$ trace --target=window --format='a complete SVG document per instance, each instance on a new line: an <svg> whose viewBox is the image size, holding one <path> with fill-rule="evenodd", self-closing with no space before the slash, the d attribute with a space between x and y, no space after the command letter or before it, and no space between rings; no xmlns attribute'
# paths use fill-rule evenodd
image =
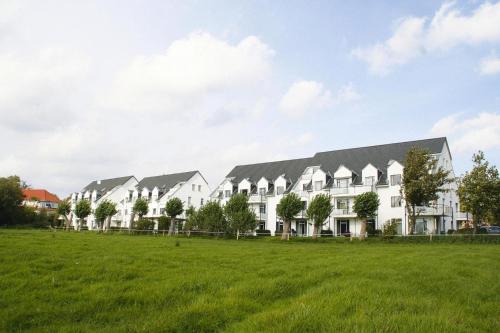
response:
<svg viewBox="0 0 500 333"><path fill-rule="evenodd" d="M348 207L348 200L346 199L337 199L337 209L347 209Z"/></svg>
<svg viewBox="0 0 500 333"><path fill-rule="evenodd" d="M390 220L392 221L391 222L396 224L397 228L396 229L398 235L401 235L402 233L402 221L403 220L394 218Z"/></svg>
<svg viewBox="0 0 500 333"><path fill-rule="evenodd" d="M225 190L225 197L227 198L231 196L231 190Z"/></svg>
<svg viewBox="0 0 500 333"><path fill-rule="evenodd" d="M401 207L401 196L391 196L391 207Z"/></svg>
<svg viewBox="0 0 500 333"><path fill-rule="evenodd" d="M165 208L160 208L160 215L164 215L165 211Z"/></svg>
<svg viewBox="0 0 500 333"><path fill-rule="evenodd" d="M277 195L280 195L284 193L284 187L282 186L278 186L276 191Z"/></svg>
<svg viewBox="0 0 500 333"><path fill-rule="evenodd" d="M218 194L218 198L223 198L223 191L219 191Z"/></svg>
<svg viewBox="0 0 500 333"><path fill-rule="evenodd" d="M198 185L198 191L201 192L201 190L202 186L200 185Z"/></svg>
<svg viewBox="0 0 500 333"><path fill-rule="evenodd" d="M201 206L205 205L204 204L204 200L205 199L201 198L200 203Z"/></svg>
<svg viewBox="0 0 500 333"><path fill-rule="evenodd" d="M277 221L276 224L276 231L279 232L283 231L283 222L281 221Z"/></svg>
<svg viewBox="0 0 500 333"><path fill-rule="evenodd" d="M320 191L323 187L323 182L321 181L315 181L314 184L314 188L316 191Z"/></svg>
<svg viewBox="0 0 500 333"><path fill-rule="evenodd" d="M370 186L374 185L375 181L375 177L371 176L369 177L365 177L365 179L364 184L368 186Z"/></svg>
<svg viewBox="0 0 500 333"><path fill-rule="evenodd" d="M423 234L427 233L427 220L425 219L417 219L416 223L415 230L417 234Z"/></svg>
<svg viewBox="0 0 500 333"><path fill-rule="evenodd" d="M265 230L266 226L266 225L265 221L259 221L258 226L258 230Z"/></svg>
<svg viewBox="0 0 500 333"><path fill-rule="evenodd" d="M129 201L132 201L133 192L131 191L129 191Z"/></svg>
<svg viewBox="0 0 500 333"><path fill-rule="evenodd" d="M192 191L195 191L196 185L194 184L192 184Z"/></svg>
<svg viewBox="0 0 500 333"><path fill-rule="evenodd" d="M266 194L266 188L259 188L259 195L261 195L261 196Z"/></svg>
<svg viewBox="0 0 500 333"><path fill-rule="evenodd" d="M128 209L125 209L125 215L128 215Z"/></svg>
<svg viewBox="0 0 500 333"><path fill-rule="evenodd" d="M395 175L391 175L390 178L390 182L391 186L400 185L401 183L401 174L397 174Z"/></svg>
<svg viewBox="0 0 500 333"><path fill-rule="evenodd" d="M262 214L265 214L266 212L266 205L264 204L260 204L259 208L259 212Z"/></svg>
<svg viewBox="0 0 500 333"><path fill-rule="evenodd" d="M307 208L307 201L302 201L302 210L306 210Z"/></svg>
<svg viewBox="0 0 500 333"><path fill-rule="evenodd" d="M248 189L242 189L241 192L243 194L248 195Z"/></svg>
<svg viewBox="0 0 500 333"><path fill-rule="evenodd" d="M191 204L191 197L188 197L188 206L192 205Z"/></svg>
<svg viewBox="0 0 500 333"><path fill-rule="evenodd" d="M304 183L303 186L303 191L307 191L308 184L306 183Z"/></svg>
<svg viewBox="0 0 500 333"><path fill-rule="evenodd" d="M156 208L153 208L153 215L156 215Z"/></svg>
<svg viewBox="0 0 500 333"><path fill-rule="evenodd" d="M342 179L336 179L336 187L343 188L344 188L348 187L348 183L349 179L348 178L344 178Z"/></svg>

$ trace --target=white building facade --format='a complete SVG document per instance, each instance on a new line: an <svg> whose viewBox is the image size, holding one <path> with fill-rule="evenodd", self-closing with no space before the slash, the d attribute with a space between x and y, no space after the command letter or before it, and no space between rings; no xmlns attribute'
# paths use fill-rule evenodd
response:
<svg viewBox="0 0 500 333"><path fill-rule="evenodd" d="M303 200L304 209L292 223L292 232L299 236L311 236L313 229L312 221L308 221L305 211L310 201L319 193L330 194L334 209L328 219L324 221L323 230L329 230L338 236L359 236L361 222L353 211L354 198L358 195L370 191L376 192L379 196L380 204L377 216L369 221L369 230L383 229L383 225L389 221L397 224L399 234L404 235L408 234L408 218L405 203L400 194L404 158L409 148L416 147L427 149L438 161L438 165L450 172L450 177L455 178L452 163L451 155L446 138L430 139L317 153L311 158L237 166L231 171L212 194L211 198L225 204L234 193L244 193L249 195L249 202L256 213L259 223L258 230L269 230L274 234L281 232L284 224L276 215L276 207L285 193L294 192ZM419 215L417 219L416 232L420 234L441 233L456 229L464 213L460 212L456 190L458 185L454 182L446 186L448 191L440 194L439 199L425 207L418 207Z"/></svg>

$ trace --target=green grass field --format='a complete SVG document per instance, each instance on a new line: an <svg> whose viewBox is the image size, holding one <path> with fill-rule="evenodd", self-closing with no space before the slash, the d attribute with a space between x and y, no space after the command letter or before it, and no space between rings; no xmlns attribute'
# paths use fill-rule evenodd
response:
<svg viewBox="0 0 500 333"><path fill-rule="evenodd" d="M0 330L8 332L23 331L60 332L209 332L213 331L248 332L500 332L500 246L493 244L412 244L313 242L284 242L267 239L238 241L194 238L179 238L38 231L0 230Z"/></svg>

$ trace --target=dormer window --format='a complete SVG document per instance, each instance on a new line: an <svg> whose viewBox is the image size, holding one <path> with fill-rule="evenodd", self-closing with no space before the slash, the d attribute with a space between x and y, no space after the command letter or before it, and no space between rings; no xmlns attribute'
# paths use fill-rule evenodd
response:
<svg viewBox="0 0 500 333"><path fill-rule="evenodd" d="M248 190L246 189L242 189L241 192L242 194L247 195L248 195Z"/></svg>
<svg viewBox="0 0 500 333"><path fill-rule="evenodd" d="M316 191L320 191L323 187L323 181L315 181L314 184L314 190Z"/></svg>
<svg viewBox="0 0 500 333"><path fill-rule="evenodd" d="M196 185L194 184L192 184L192 191L194 192L196 188Z"/></svg>
<svg viewBox="0 0 500 333"><path fill-rule="evenodd" d="M259 188L259 195L261 195L261 196L266 194L266 188L265 187L263 188Z"/></svg>
<svg viewBox="0 0 500 333"><path fill-rule="evenodd" d="M343 178L339 179L336 179L336 187L343 188L347 188L348 186L349 179L347 178Z"/></svg>
<svg viewBox="0 0 500 333"><path fill-rule="evenodd" d="M390 178L390 182L391 186L400 185L401 185L401 174L397 174L395 175L391 175Z"/></svg>
<svg viewBox="0 0 500 333"><path fill-rule="evenodd" d="M278 195L280 195L284 193L284 187L282 186L277 186L276 193Z"/></svg>
<svg viewBox="0 0 500 333"><path fill-rule="evenodd" d="M375 184L375 177L371 176L369 177L365 177L364 184L367 186L371 186Z"/></svg>

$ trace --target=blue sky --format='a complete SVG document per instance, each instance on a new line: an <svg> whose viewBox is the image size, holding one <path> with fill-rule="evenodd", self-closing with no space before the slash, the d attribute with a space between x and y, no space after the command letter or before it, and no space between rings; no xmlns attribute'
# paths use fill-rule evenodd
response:
<svg viewBox="0 0 500 333"><path fill-rule="evenodd" d="M310 156L319 151L442 136L448 136L457 176L469 168L472 152L482 148L491 162L498 165L500 156L500 3L477 1L387 1L51 1L0 1L0 149L0 175L18 174L36 187L43 187L62 195L78 190L91 180L133 174L139 177L199 168L214 187L234 165L279 159Z"/></svg>

